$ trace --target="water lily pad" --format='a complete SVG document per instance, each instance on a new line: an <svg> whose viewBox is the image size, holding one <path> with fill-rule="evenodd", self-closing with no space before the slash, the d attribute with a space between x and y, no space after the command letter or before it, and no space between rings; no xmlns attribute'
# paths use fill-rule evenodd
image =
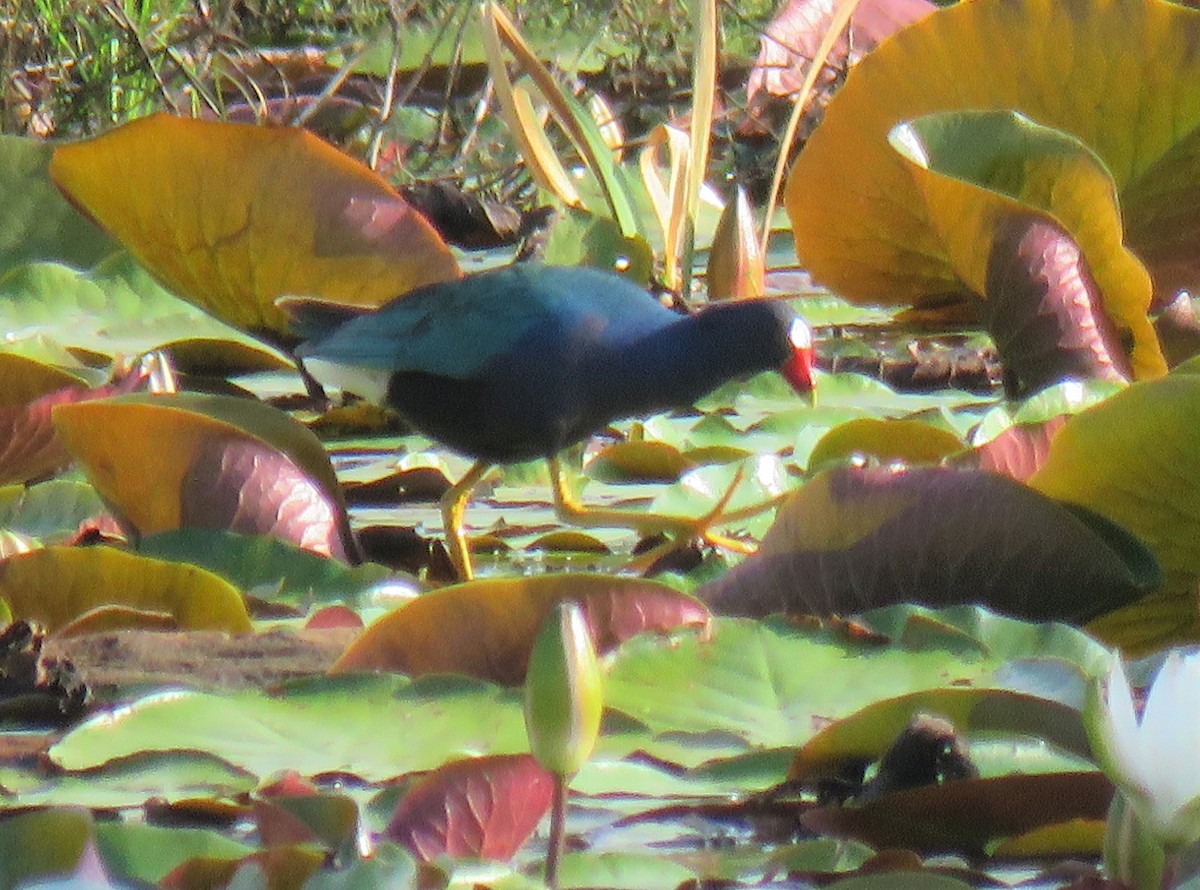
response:
<svg viewBox="0 0 1200 890"><path fill-rule="evenodd" d="M36 806L74 805L98 809L119 809L140 807L153 798L168 802L205 797L223 798L253 791L254 777L207 754L177 751L135 755L92 770L57 774L6 767L0 770L0 779L9 790L19 795L25 805Z"/></svg>
<svg viewBox="0 0 1200 890"><path fill-rule="evenodd" d="M402 799L384 832L385 836L401 843L421 859L428 861L444 855L502 860L510 859L526 841L549 810L554 788L554 777L528 753L464 759L445 764L421 779Z"/></svg>
<svg viewBox="0 0 1200 890"><path fill-rule="evenodd" d="M1105 165L1088 147L1074 137L1011 112L949 112L924 116L898 126L890 135L892 144L907 162L926 204L929 222L954 273L968 292L983 298L978 309L1019 391L1032 392L1065 376L1121 380L1133 370L1140 377L1161 375L1167 369L1147 314L1151 299L1151 279L1140 261L1122 244L1122 228L1115 186ZM1126 357L1121 339L1132 340L1132 353Z"/></svg>
<svg viewBox="0 0 1200 890"><path fill-rule="evenodd" d="M1105 818L1112 795L1112 783L1099 771L1032 775L1012 775L985 779L953 781L887 794L876 800L851 807L821 807L803 814L801 822L814 830L860 839L880 847L897 847L932 852L959 851L969 854L981 854L989 842L1077 818L1096 820Z"/></svg>
<svg viewBox="0 0 1200 890"><path fill-rule="evenodd" d="M249 631L250 623L241 594L223 579L196 566L161 561L102 546L84 548L53 546L13 556L0 563L0 594L17 617L35 619L52 631L92 609L112 604L172 614L180 627L191 629L218 629L234 632Z"/></svg>
<svg viewBox="0 0 1200 890"><path fill-rule="evenodd" d="M940 648L881 647L876 643L850 641L825 631L795 627L781 621L716 618L710 636L682 635L669 648L644 635L629 641L616 652L605 682L606 705L637 718L655 733L722 733L759 748L804 744L826 722L851 713L877 699L928 688L984 681L996 663L975 654L959 658ZM665 759L665 753L652 744L647 750Z"/></svg>
<svg viewBox="0 0 1200 890"><path fill-rule="evenodd" d="M224 340L247 341L252 339L169 293L127 254L122 250L84 272L58 262L32 262L15 268L0 277L0 322L15 340L16 349L31 341L48 341L101 356L134 355L181 338L206 336Z"/></svg>
<svg viewBox="0 0 1200 890"><path fill-rule="evenodd" d="M756 554L696 592L718 613L756 615L782 610L794 613L846 614L907 601L937 606L976 602L1025 619L1081 620L1129 603L1158 582L1161 576L1156 561L1137 538L1102 517L1078 515L1022 485L997 474L930 467L901 470L882 468L837 468L820 473L786 500Z"/></svg>
<svg viewBox="0 0 1200 890"><path fill-rule="evenodd" d="M1136 384L1067 421L1053 438L1044 466L1030 478L1030 485L1047 495L1087 507L1121 524L1144 541L1160 561L1167 575L1162 594L1135 605L1104 634L1111 641L1140 649L1174 640L1193 640L1198 632L1195 593L1200 570L1200 551L1195 546L1200 508L1197 457L1200 453L1200 432L1193 420L1200 409L1200 376L1185 373ZM1150 621L1151 615L1165 608L1168 622Z"/></svg>
<svg viewBox="0 0 1200 890"><path fill-rule="evenodd" d="M0 527L40 539L60 540L73 534L83 521L105 510L104 504L94 488L85 482L66 479L55 479L29 486L13 485L0 487Z"/></svg>
<svg viewBox="0 0 1200 890"><path fill-rule="evenodd" d="M243 590L254 590L256 596L304 604L345 601L357 602L369 588L395 574L384 566L372 563L349 567L343 562L325 557L275 537L263 535L248 535L226 530L191 527L159 532L142 537L138 544L139 553L157 558L196 564L228 579Z"/></svg>
<svg viewBox="0 0 1200 890"><path fill-rule="evenodd" d="M0 881L4 886L13 887L31 879L73 873L93 830L92 818L86 810L75 808L48 808L19 813L0 822ZM46 843L46 838L54 838L54 843Z"/></svg>
<svg viewBox="0 0 1200 890"><path fill-rule="evenodd" d="M55 147L41 140L4 134L0 138L0 203L6 208L0 223L0 274L25 262L37 260L58 260L80 268L87 268L118 249L118 245L68 203L51 181L46 171Z"/></svg>
<svg viewBox="0 0 1200 890"><path fill-rule="evenodd" d="M1122 0L1101 5L1051 0L985 0L941 9L886 41L851 72L789 176L787 200L801 258L817 279L853 300L930 303L973 286L959 275L940 235L951 219L937 223L929 212L919 179L887 140L895 125L934 112L979 109L1014 109L1042 125L1071 135L1093 150L1110 173L1124 209L1125 242L1148 267L1158 294L1166 296L1194 281L1197 259L1195 141L1200 138L1200 60L1191 49L1200 37L1200 12L1160 0ZM1150 354L1152 342L1139 340L1134 364L1140 371L1161 372L1161 359ZM1110 308L1122 327L1134 322L1132 291L1126 309ZM1118 260L1120 251L1088 260L1100 266ZM990 238L977 247L986 260ZM983 46L991 63L979 66ZM1068 216L1055 216L1072 230ZM1112 221L1111 209L1100 215Z"/></svg>
<svg viewBox="0 0 1200 890"><path fill-rule="evenodd" d="M884 463L900 462L907 464L936 463L947 456L961 450L962 442L956 435L919 420L859 418L833 428L818 441L808 459L809 466L814 469L828 463L843 462L856 455Z"/></svg>
<svg viewBox="0 0 1200 890"><path fill-rule="evenodd" d="M176 690L153 693L111 712L102 712L74 728L49 750L53 761L67 770L85 769L140 752L202 749L262 778L287 768L304 774L347 773L373 782L435 767L450 759L483 753L519 753L527 750L520 696L480 681L441 676L413 681L397 676L318 678L273 695L252 691L223 695Z"/></svg>
<svg viewBox="0 0 1200 890"><path fill-rule="evenodd" d="M1036 734L1040 738L1083 756L1091 755L1080 711L1047 699L1003 689L969 688L928 690L876 701L859 711L825 727L800 748L789 770L789 778L805 779L821 775L837 775L839 764L857 759L872 760L881 757L914 715L925 712L949 719L959 733L985 733Z"/></svg>
<svg viewBox="0 0 1200 890"><path fill-rule="evenodd" d="M457 262L429 224L377 174L301 128L260 126L184 118L160 113L131 122L92 139L58 147L49 169L57 185L116 237L172 291L236 327L280 334L288 332L287 319L273 302L286 294L313 296L361 306L376 306L420 285L459 277Z"/></svg>
<svg viewBox="0 0 1200 890"><path fill-rule="evenodd" d="M254 400L198 394L176 394L168 396L129 396L58 406L53 422L72 454L82 462L97 490L141 532L148 533L190 525L231 529L248 533L275 534L318 553L343 558L354 550L343 500L325 451L314 434L282 412Z"/></svg>
<svg viewBox="0 0 1200 890"><path fill-rule="evenodd" d="M666 631L678 626L702 626L708 622L708 609L691 597L656 581L598 574L573 573L516 578L488 578L444 588L415 599L369 625L332 668L333 673L366 669L403 671L413 675L449 670L506 683L521 683L538 628L557 601L571 597L583 603L597 649L608 650L643 630Z"/></svg>

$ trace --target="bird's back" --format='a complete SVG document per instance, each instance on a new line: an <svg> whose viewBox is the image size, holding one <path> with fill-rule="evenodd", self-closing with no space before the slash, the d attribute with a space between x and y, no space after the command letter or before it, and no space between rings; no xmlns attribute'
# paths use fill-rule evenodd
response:
<svg viewBox="0 0 1200 890"><path fill-rule="evenodd" d="M519 264L421 288L402 296L379 309L350 320L325 337L306 344L299 354L360 368L421 373L463 380L485 374L496 362L510 358L515 345L561 338L595 343L627 341L671 323L677 316L640 288L616 274L588 268Z"/></svg>

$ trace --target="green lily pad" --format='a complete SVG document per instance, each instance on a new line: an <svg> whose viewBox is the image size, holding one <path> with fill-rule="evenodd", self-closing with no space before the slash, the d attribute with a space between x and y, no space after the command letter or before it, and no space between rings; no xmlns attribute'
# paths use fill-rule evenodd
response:
<svg viewBox="0 0 1200 890"><path fill-rule="evenodd" d="M782 621L716 618L710 638L687 634L668 647L645 637L633 638L616 652L605 685L607 705L635 717L655 733L724 733L751 746L772 747L804 744L824 722L848 714L877 699L950 684L985 682L998 661L974 655L959 657L938 648L883 647L840 639L832 633L791 626ZM651 753L663 755L652 746Z"/></svg>
<svg viewBox="0 0 1200 890"><path fill-rule="evenodd" d="M202 749L260 777L291 768L305 775L340 772L375 781L434 767L450 759L480 753L518 753L526 750L521 696L481 681L443 675L414 680L392 676L348 676L316 679L289 687L279 696L253 692L219 695L178 690L154 693L110 713L102 713L71 730L49 750L51 759L66 770L86 769L141 752Z"/></svg>
<svg viewBox="0 0 1200 890"><path fill-rule="evenodd" d="M118 245L68 203L50 179L46 170L55 147L41 140L10 135L0 135L0 203L5 209L0 225L0 276L9 269L29 261L55 260L80 268L89 268L118 249Z"/></svg>
<svg viewBox="0 0 1200 890"><path fill-rule="evenodd" d="M279 538L262 535L247 535L225 530L193 527L164 531L144 536L138 543L138 552L162 559L199 565L226 578L243 590L254 590L257 596L302 604L348 601L354 604L373 585L395 574L385 566L369 563L354 567L295 546ZM278 589L276 594L269 593L270 588Z"/></svg>

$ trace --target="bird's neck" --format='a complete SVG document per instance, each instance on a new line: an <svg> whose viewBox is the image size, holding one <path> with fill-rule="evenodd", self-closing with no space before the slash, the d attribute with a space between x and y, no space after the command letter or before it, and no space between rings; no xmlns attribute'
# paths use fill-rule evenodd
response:
<svg viewBox="0 0 1200 890"><path fill-rule="evenodd" d="M781 340L777 324L767 318L768 313L744 303L713 306L700 313L681 317L670 325L613 349L611 360L603 363L604 371L592 377L596 399L611 417L635 416L690 404L727 380L779 366L786 357L786 343Z"/></svg>

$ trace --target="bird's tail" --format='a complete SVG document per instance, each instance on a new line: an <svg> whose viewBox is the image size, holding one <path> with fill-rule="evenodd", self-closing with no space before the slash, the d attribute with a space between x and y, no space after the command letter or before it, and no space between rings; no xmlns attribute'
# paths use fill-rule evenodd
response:
<svg viewBox="0 0 1200 890"><path fill-rule="evenodd" d="M362 307L314 297L284 296L275 300L275 305L288 316L290 333L303 341L318 341L323 339L343 324L356 317L370 311L370 307Z"/></svg>

